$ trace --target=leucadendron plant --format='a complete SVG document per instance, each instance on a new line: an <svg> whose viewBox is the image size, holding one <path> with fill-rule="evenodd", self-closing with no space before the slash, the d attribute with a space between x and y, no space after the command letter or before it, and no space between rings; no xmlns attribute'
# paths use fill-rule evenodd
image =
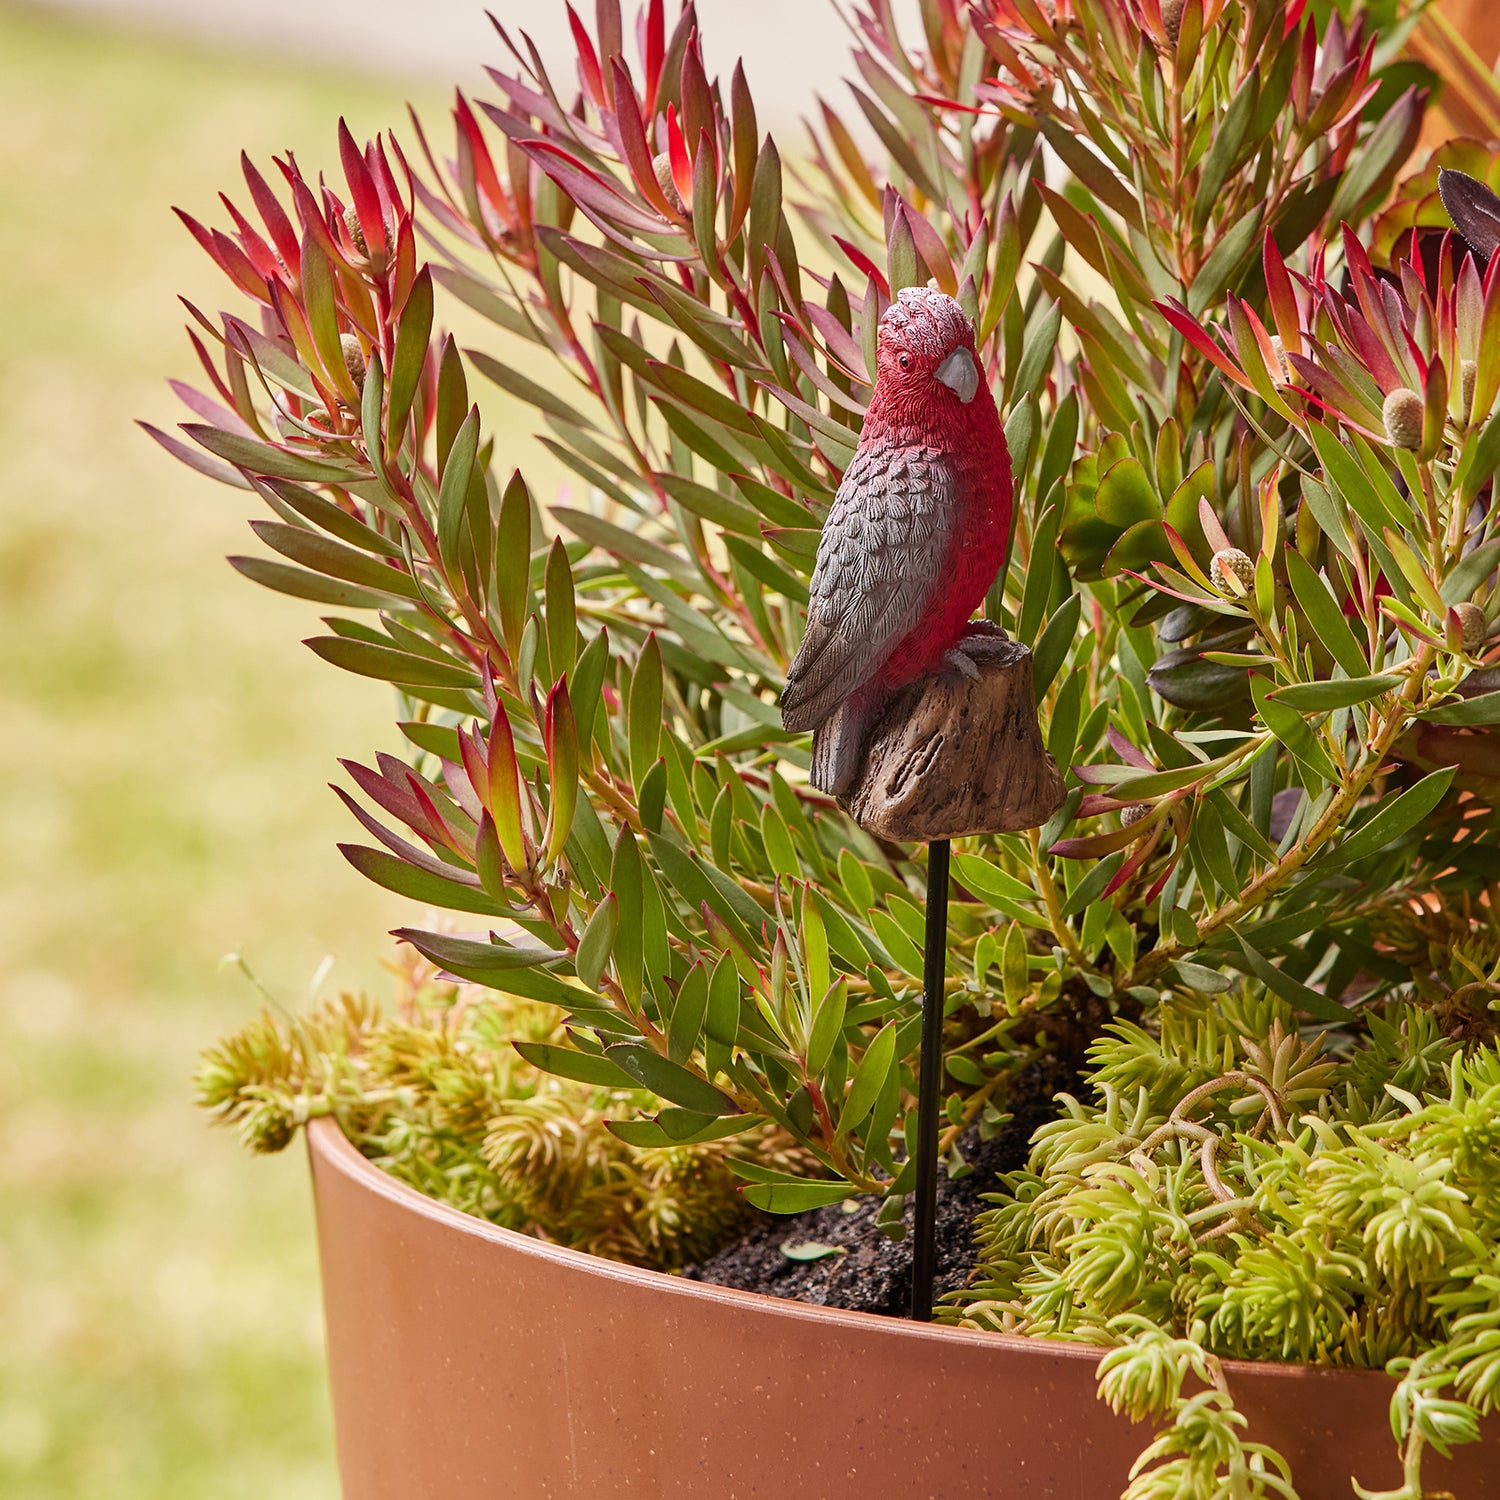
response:
<svg viewBox="0 0 1500 1500"><path fill-rule="evenodd" d="M343 184L308 183L291 157L244 171L248 195L223 231L187 223L241 295L239 312L192 316L207 392L178 387L196 419L160 442L189 464L263 501L262 555L231 559L252 580L334 609L308 646L333 666L394 685L409 754L349 764L343 799L369 839L341 847L358 871L478 932L404 928L397 936L444 975L511 997L483 1037L547 1073L620 1105L612 1136L641 1152L712 1147L757 1207L785 1213L875 1193L894 1232L910 1187L925 851L876 841L806 782L808 742L782 731L776 700L799 637L819 525L853 450L871 384L877 319L900 288L930 281L964 306L1005 421L1019 496L1015 546L987 613L1032 648L1041 720L1072 793L1045 829L958 844L946 976L946 1160L1002 1125L1010 1084L1043 1055L1080 1078L980 1226L981 1267L948 1318L1112 1346L1100 1382L1114 1404L1167 1424L1131 1482L1132 1497L1293 1494L1294 1478L1232 1410L1222 1356L1384 1365L1402 1377L1392 1417L1415 1500L1424 1448L1470 1439L1500 1392L1496 872L1498 523L1490 495L1500 451L1500 290L1474 222L1448 238L1435 172L1412 162L1430 76L1398 56L1414 7L1243 0L919 0L907 29L884 0L851 17L858 131L820 102L810 147L784 151L761 132L748 79L705 74L695 13L599 1L593 27L572 15L577 76L553 78L527 40L499 32L489 100L457 99L447 146L426 125L361 146L340 129ZM533 495L481 428L476 381L531 410L544 444L583 484L575 505ZM245 1121L288 1077L269 1036L215 1053L206 1102ZM319 1105L353 1121L361 1087L390 1088L384 1065L341 1066ZM494 324L487 348L462 350L439 327L443 296ZM359 1025L324 1018L335 1059L361 1052ZM1447 164L1488 174L1487 148L1467 144ZM432 1192L466 1179L411 1168Z"/></svg>

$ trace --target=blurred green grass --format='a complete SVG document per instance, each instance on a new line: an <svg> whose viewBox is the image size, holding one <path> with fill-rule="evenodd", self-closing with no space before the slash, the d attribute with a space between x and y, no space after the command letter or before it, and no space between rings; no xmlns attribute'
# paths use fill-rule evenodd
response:
<svg viewBox="0 0 1500 1500"><path fill-rule="evenodd" d="M404 121L404 98L441 109L436 92L195 48L0 5L0 718L0 1315L0 1493L38 1500L334 1496L337 1491L324 1373L312 1218L301 1157L254 1161L192 1109L190 1075L199 1049L258 1009L256 993L222 956L237 949L280 1002L297 1007L326 954L336 961L324 987L381 986L379 960L402 904L359 881L333 848L351 826L325 785L340 754L365 758L396 738L383 691L324 667L297 643L315 624L314 608L252 589L222 563L224 553L247 549L247 498L178 467L131 424L136 415L169 427L183 416L161 377L196 374L175 294L214 310L230 290L169 213L170 203L222 223L216 190L238 195L240 147L262 163L289 146L309 168L334 168L339 114L359 138Z"/></svg>

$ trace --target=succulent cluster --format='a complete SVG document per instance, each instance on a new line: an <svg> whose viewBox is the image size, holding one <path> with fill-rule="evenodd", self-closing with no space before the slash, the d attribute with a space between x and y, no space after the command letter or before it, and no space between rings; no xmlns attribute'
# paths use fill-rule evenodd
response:
<svg viewBox="0 0 1500 1500"><path fill-rule="evenodd" d="M1120 1343L1105 1390L1131 1409L1177 1415L1137 1484L1289 1485L1273 1457L1244 1446L1220 1397L1182 1397L1182 1373L1231 1351L1372 1362L1413 1359L1397 1431L1412 1453L1469 1432L1434 1389L1487 1411L1497 1394L1462 1342L1500 1302L1486 1271L1469 1302L1422 1304L1399 1324L1366 1313L1418 1259L1435 1286L1467 1267L1495 1185L1441 1145L1447 1114L1492 1111L1500 939L1495 923L1500 524L1490 496L1500 453L1500 291L1488 262L1485 147L1446 147L1455 236L1431 167L1399 186L1432 78L1398 55L1412 18L1385 0L922 0L917 44L883 0L853 17L856 107L887 158L872 166L855 132L824 104L805 160L763 138L743 69L724 84L704 72L695 13L650 0L628 29L616 0L600 0L592 29L575 16L576 91L503 30L492 102L455 104L451 152L416 124L410 148L340 136L343 184L309 183L291 157L245 173L250 207L222 230L188 224L253 312L192 313L207 392L178 387L197 420L161 443L208 475L253 491L272 514L251 524L274 555L232 559L249 578L335 610L308 645L334 666L395 685L408 754L349 766L344 799L370 838L343 851L373 881L478 921L478 934L405 929L398 935L446 975L488 987L555 1025L518 1043L526 1063L644 1109L613 1133L641 1150L725 1149L748 1202L780 1212L881 1193L894 1223L912 1183L913 1073L920 1023L925 855L869 836L806 781L807 739L784 732L776 701L799 638L819 526L853 452L871 387L877 319L902 288L931 282L960 301L1003 414L1016 480L1016 540L986 613L1028 645L1049 751L1069 771L1069 799L1045 829L962 841L955 850L946 990L944 1151L954 1172L965 1128L996 1129L1011 1082L1040 1056L1093 1057L1094 1098L1071 1104L990 1224L989 1301L1026 1327ZM483 432L472 379L531 409L547 447L586 487L578 506L540 506ZM1435 1205L1465 1194L1474 1222L1382 1231L1338 1174L1430 1182ZM1346 1253L1306 1237L1325 1219L1353 1245L1345 1295L1300 1309L1286 1279ZM495 350L460 350L436 321L442 293L494 324ZM462 1196L459 1174L423 1169L412 1180ZM1412 1056L1439 1058L1415 1083L1400 1073Z"/></svg>
<svg viewBox="0 0 1500 1500"><path fill-rule="evenodd" d="M1119 1410L1173 1421L1148 1456L1170 1460L1138 1474L1130 1500L1214 1493L1219 1479L1241 1478L1244 1494L1291 1494L1273 1455L1244 1440L1218 1359L1262 1359L1395 1368L1405 1375L1394 1405L1411 1500L1421 1500L1421 1451L1477 1437L1478 1412L1500 1393L1500 1305L1495 1299L1500 1220L1500 1060L1493 1046L1466 1052L1416 1005L1370 1019L1368 1039L1342 1055L1298 1033L1293 1009L1273 996L1238 996L1165 1008L1155 1029L1114 1022L1091 1050L1086 1093L1064 1099L1062 1116L1037 1131L1028 1167L1008 1176L1003 1203L979 1217L980 1269L948 1314L968 1325L1113 1346L1101 1369L1101 1394ZM1206 1389L1184 1402L1182 1381L1191 1371Z"/></svg>
<svg viewBox="0 0 1500 1500"><path fill-rule="evenodd" d="M206 1051L196 1074L198 1102L257 1152L279 1152L311 1118L333 1117L350 1141L381 1168L432 1197L505 1227L616 1260L670 1271L707 1256L758 1217L734 1191L723 1143L638 1145L635 1120L654 1101L647 1091L596 1085L559 1076L538 1066L564 1040L558 1012L549 1005L447 981L409 948L397 970L398 992L388 1010L347 994L293 1019L268 1011ZM773 1126L765 1126L740 1147L786 1171L806 1167L805 1157Z"/></svg>

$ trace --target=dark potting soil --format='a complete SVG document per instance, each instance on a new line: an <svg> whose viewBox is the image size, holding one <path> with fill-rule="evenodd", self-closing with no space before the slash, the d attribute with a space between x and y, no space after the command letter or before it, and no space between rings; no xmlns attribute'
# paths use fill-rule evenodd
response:
<svg viewBox="0 0 1500 1500"><path fill-rule="evenodd" d="M706 1260L682 1271L685 1278L814 1304L902 1317L910 1315L913 1209L910 1197L906 1209L906 1238L894 1242L875 1222L879 1199L857 1199L851 1212L842 1204L765 1221ZM1054 1094L1077 1087L1077 1071L1060 1059L1048 1059L1021 1074L1007 1099L1012 1116L992 1139L983 1142L972 1128L960 1141L960 1151L972 1171L952 1181L940 1167L937 1193L935 1301L965 1284L976 1262L973 1219L985 1206L981 1196L998 1190L997 1175L1025 1165L1031 1132L1057 1113ZM830 1247L836 1251L814 1259L795 1259L782 1249L807 1245Z"/></svg>

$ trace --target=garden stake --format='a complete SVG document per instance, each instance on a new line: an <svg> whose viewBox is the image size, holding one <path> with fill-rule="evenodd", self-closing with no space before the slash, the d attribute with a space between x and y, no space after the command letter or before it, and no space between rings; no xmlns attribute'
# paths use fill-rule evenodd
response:
<svg viewBox="0 0 1500 1500"><path fill-rule="evenodd" d="M942 1049L950 842L945 838L929 843L924 962L923 1014L919 1082L916 1195L911 1302L911 1319L931 1322L933 1304L939 1117L939 1105L942 1089Z"/></svg>

